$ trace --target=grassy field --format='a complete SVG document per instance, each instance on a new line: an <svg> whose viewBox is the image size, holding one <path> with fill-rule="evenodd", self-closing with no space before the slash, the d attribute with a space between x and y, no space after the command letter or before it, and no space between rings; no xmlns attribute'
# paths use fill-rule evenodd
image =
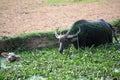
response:
<svg viewBox="0 0 120 80"><path fill-rule="evenodd" d="M1 61L0 72L0 80L111 80L115 78L119 78L120 80L120 44L114 42L114 43L106 45L101 45L97 47L86 48L85 50L80 49L76 50L72 45L69 49L66 49L63 54L61 54L58 51L58 46L57 48L53 48L35 49L26 49L22 50L23 48L21 47L14 50L14 52L22 57L22 60L18 62L14 62L10 63L5 60L4 58L0 57ZM28 37L29 36L39 36L41 34L42 36L42 33L37 34L33 33L34 34L21 35L21 37L19 36L21 39L24 39ZM119 22L119 20L112 22L112 25L118 24ZM49 37L50 39L54 36L50 37L49 35ZM9 40L5 38L4 38L4 40ZM44 33L43 33L44 35L46 34ZM50 35L53 33L49 34ZM120 36L119 39L120 41Z"/></svg>
<svg viewBox="0 0 120 80"><path fill-rule="evenodd" d="M82 2L90 2L101 1L105 1L103 0L46 0L44 1L48 4L62 4L69 3Z"/></svg>
<svg viewBox="0 0 120 80"><path fill-rule="evenodd" d="M8 63L3 59L1 59L0 79L1 80L101 80L99 79L106 80L111 80L114 78L120 78L120 55L120 45L118 44L109 44L111 45L101 46L94 48L86 48L85 50L79 49L81 50L77 50L72 47L71 47L67 50L64 51L64 54L60 54L58 51L58 48L50 49L49 48L41 50L36 49L32 50L29 49L21 52L16 50L15 53L18 54L22 57L22 60L19 62Z"/></svg>

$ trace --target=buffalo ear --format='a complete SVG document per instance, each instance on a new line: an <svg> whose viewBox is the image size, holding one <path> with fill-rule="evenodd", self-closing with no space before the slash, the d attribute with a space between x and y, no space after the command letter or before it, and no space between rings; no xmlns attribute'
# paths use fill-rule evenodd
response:
<svg viewBox="0 0 120 80"><path fill-rule="evenodd" d="M0 54L2 55L2 56L6 58L8 57L8 54L4 52Z"/></svg>

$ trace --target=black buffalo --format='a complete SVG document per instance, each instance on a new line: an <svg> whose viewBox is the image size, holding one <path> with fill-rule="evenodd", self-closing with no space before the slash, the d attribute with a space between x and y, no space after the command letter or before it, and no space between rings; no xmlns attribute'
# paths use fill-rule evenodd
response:
<svg viewBox="0 0 120 80"><path fill-rule="evenodd" d="M87 47L96 46L101 45L99 44L112 43L113 41L113 35L116 41L118 41L115 35L115 34L114 30L110 24L102 19L101 19L94 21L80 20L74 23L70 30L65 34L63 35L59 35L56 30L55 35L58 40L59 38L60 43L59 52L62 53L64 49L68 47L69 44L73 44L76 49L80 48L78 47L83 47L83 48Z"/></svg>

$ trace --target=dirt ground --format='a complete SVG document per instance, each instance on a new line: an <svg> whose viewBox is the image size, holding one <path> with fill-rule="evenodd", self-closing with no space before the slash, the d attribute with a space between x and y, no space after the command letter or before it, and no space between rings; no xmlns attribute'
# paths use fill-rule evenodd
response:
<svg viewBox="0 0 120 80"><path fill-rule="evenodd" d="M92 20L101 19L101 18L104 19L109 22L116 19L120 18L120 0L112 0L100 2L84 3L70 4L52 5L46 5L44 2L44 0L0 0L0 36L13 36L25 33L32 32L37 32L55 30L56 28L65 29L69 29L75 21L82 19Z"/></svg>

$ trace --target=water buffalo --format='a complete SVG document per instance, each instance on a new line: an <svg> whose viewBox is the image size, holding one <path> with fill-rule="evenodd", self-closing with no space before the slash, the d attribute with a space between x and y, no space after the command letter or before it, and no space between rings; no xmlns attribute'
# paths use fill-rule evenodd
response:
<svg viewBox="0 0 120 80"><path fill-rule="evenodd" d="M69 44L73 44L76 49L80 48L78 47L83 47L83 48L87 47L91 47L93 44L93 46L97 46L101 44L110 43L112 43L113 39L112 39L114 35L115 40L118 41L115 35L115 32L111 25L109 23L102 19L101 19L94 21L80 20L74 23L70 30L68 31L67 32L67 33L62 35L57 33L57 31L55 31L55 35L58 40L59 38L60 43L59 52L62 53L64 49L68 47Z"/></svg>

